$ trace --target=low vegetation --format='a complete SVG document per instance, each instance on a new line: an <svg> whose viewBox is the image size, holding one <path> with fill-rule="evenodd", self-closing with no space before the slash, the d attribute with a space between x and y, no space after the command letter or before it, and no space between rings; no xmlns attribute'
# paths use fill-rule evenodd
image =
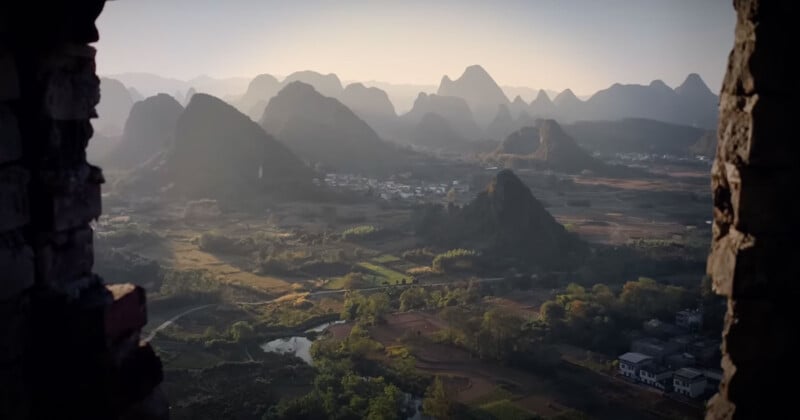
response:
<svg viewBox="0 0 800 420"><path fill-rule="evenodd" d="M341 235L342 239L347 241L360 240L364 240L372 238L376 236L380 231L380 229L372 225L362 225L346 229Z"/></svg>

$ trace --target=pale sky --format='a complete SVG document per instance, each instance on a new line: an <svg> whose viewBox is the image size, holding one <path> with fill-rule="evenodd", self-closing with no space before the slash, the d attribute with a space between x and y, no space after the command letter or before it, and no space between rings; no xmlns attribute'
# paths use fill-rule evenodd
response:
<svg viewBox="0 0 800 420"><path fill-rule="evenodd" d="M591 93L615 83L647 83L658 78L675 87L691 72L699 73L714 92L719 89L732 43L735 18L731 0L389 0L121 0L108 3L99 19L98 72L105 74L147 72L186 80L204 74L215 77L252 76L262 73L282 75L305 69L337 74L343 80L377 80L397 83L438 84L444 73L457 78L469 64L481 64L499 84L561 90L568 87L580 94Z"/></svg>

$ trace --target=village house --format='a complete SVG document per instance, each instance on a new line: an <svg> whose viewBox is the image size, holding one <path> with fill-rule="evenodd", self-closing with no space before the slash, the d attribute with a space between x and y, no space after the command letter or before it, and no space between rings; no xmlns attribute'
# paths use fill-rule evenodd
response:
<svg viewBox="0 0 800 420"><path fill-rule="evenodd" d="M633 352L628 352L618 357L619 365L619 373L624 376L637 380L640 378L640 369L653 363L653 357L644 354Z"/></svg>
<svg viewBox="0 0 800 420"><path fill-rule="evenodd" d="M678 369L684 367L692 367L696 365L696 361L695 357L688 353L683 352L671 355L665 358L665 364L669 367L673 369Z"/></svg>
<svg viewBox="0 0 800 420"><path fill-rule="evenodd" d="M648 385L666 392L672 390L673 382L673 371L665 366L652 364L641 368L639 380Z"/></svg>
<svg viewBox="0 0 800 420"><path fill-rule="evenodd" d="M677 344L669 342L665 342L659 339L652 337L647 337L631 341L631 350L632 352L644 354L653 357L657 362L662 363L665 357L675 353L680 350Z"/></svg>
<svg viewBox="0 0 800 420"><path fill-rule="evenodd" d="M679 394L693 398L696 398L704 394L706 389L707 380L702 371L692 368L681 368L675 372L673 380L673 387L675 392Z"/></svg>

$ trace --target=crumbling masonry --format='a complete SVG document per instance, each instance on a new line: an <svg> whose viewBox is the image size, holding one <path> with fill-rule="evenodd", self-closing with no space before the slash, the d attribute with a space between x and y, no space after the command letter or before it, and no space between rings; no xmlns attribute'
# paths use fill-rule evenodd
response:
<svg viewBox="0 0 800 420"><path fill-rule="evenodd" d="M714 210L713 243L708 267L716 292L728 297L728 311L725 322L722 365L724 370L724 378L719 392L709 404L706 417L710 419L744 419L795 418L799 416L795 400L798 365L796 354L799 334L800 248L797 241L800 228L800 164L800 142L797 138L797 119L799 115L800 74L794 65L800 40L797 0L734 0L734 6L738 14L735 39L721 93L717 156L712 171Z"/></svg>
<svg viewBox="0 0 800 420"><path fill-rule="evenodd" d="M104 0L48 1L3 2L0 6L0 419L62 419L167 418L169 407L157 387L162 378L161 364L150 346L139 342L140 329L146 324L145 291L133 285L104 285L102 279L92 273L93 254L91 221L101 215L100 186L104 179L100 169L86 163L85 147L92 134L91 122L99 99L99 80L95 73L95 49L88 44L99 39L94 22L104 6Z"/></svg>

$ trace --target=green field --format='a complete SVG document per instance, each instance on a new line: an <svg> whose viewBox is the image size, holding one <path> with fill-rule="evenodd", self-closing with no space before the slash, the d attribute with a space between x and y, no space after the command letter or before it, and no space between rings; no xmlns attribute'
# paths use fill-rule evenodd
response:
<svg viewBox="0 0 800 420"><path fill-rule="evenodd" d="M397 257L389 254L384 254L372 259L372 261L378 264L385 264L400 261L400 258Z"/></svg>
<svg viewBox="0 0 800 420"><path fill-rule="evenodd" d="M408 277L402 273L395 271L383 266L370 263L371 262L362 262L357 265L369 272L364 277L377 285L383 284L385 281L389 284L398 284L402 282L402 280Z"/></svg>
<svg viewBox="0 0 800 420"><path fill-rule="evenodd" d="M365 261L357 264L364 272L363 278L370 284L365 284L366 287L373 286L380 286L386 284L401 284L403 279L410 281L410 277L400 272L391 269L384 266ZM331 278L324 286L325 289L334 290L344 289L345 285L345 276Z"/></svg>

